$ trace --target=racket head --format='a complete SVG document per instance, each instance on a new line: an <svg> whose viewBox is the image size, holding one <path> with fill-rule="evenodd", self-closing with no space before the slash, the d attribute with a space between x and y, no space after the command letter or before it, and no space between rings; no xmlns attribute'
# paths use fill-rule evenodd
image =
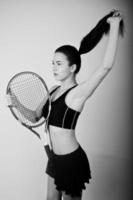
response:
<svg viewBox="0 0 133 200"><path fill-rule="evenodd" d="M40 104L44 101L44 106L46 102L47 104L47 114L44 119L43 115L39 120L38 120L35 122L31 121L20 112L18 107L13 106L9 106L10 109L13 115L21 124L30 128L32 128L40 126L44 123L45 123L48 118L50 112L51 106L51 100L49 92L46 84L42 77L36 73L29 71L25 71L16 74L11 78L7 86L6 92L7 96L8 94L10 95L14 94L22 105L27 109L34 111L35 111Z"/></svg>

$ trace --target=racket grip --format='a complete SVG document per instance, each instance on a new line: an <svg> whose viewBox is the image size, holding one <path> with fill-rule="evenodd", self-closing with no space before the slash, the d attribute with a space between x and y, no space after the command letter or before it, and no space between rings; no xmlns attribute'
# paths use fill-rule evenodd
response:
<svg viewBox="0 0 133 200"><path fill-rule="evenodd" d="M53 153L54 152L50 149L49 145L44 145L45 150L48 157L49 158L51 158Z"/></svg>

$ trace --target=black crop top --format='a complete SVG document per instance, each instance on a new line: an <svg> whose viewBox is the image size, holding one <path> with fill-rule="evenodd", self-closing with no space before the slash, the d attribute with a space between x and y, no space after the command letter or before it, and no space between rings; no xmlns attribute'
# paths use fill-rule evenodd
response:
<svg viewBox="0 0 133 200"><path fill-rule="evenodd" d="M51 102L51 109L50 114L48 120L48 125L51 125L63 128L70 129L75 129L76 124L78 117L80 113L79 111L74 110L67 106L65 102L65 98L67 94L71 89L75 87L75 86L71 88L70 88L54 101ZM48 103L47 101L43 108L43 116L45 117L47 116L48 108ZM51 92L50 95L54 92L57 88Z"/></svg>

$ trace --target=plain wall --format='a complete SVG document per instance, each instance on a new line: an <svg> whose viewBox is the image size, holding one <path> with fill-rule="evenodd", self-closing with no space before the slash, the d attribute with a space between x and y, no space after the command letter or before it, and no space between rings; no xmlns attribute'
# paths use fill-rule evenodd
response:
<svg viewBox="0 0 133 200"><path fill-rule="evenodd" d="M131 101L132 95L131 81L132 75L131 70L132 34L131 22L132 20L131 10L132 6L131 1L111 0L67 0L0 0L0 200L45 200L46 196L46 187L47 177L45 173L47 158L39 140L28 130L23 127L14 119L6 105L5 96L6 87L8 82L13 75L19 72L27 70L36 72L42 76L46 82L49 88L56 83L52 74L52 58L54 50L61 45L66 44L71 44L78 48L81 40L96 24L104 15L114 8L122 10L125 19L126 31L124 38L119 38L118 49L114 67L110 73L101 84L94 94L87 102L78 122L76 135L80 143L85 150L89 159L92 173L92 179L83 194L83 200L131 200L132 157L131 114ZM97 47L88 54L82 56L82 67L80 72L77 77L79 83L88 78L98 67L103 57L106 47L108 37L104 37ZM36 131L43 131L43 126Z"/></svg>

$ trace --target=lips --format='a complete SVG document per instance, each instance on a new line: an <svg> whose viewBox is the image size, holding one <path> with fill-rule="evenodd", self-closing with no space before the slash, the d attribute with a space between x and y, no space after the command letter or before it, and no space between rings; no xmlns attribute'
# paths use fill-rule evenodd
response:
<svg viewBox="0 0 133 200"><path fill-rule="evenodd" d="M54 72L54 76L57 76L59 74L55 73Z"/></svg>

